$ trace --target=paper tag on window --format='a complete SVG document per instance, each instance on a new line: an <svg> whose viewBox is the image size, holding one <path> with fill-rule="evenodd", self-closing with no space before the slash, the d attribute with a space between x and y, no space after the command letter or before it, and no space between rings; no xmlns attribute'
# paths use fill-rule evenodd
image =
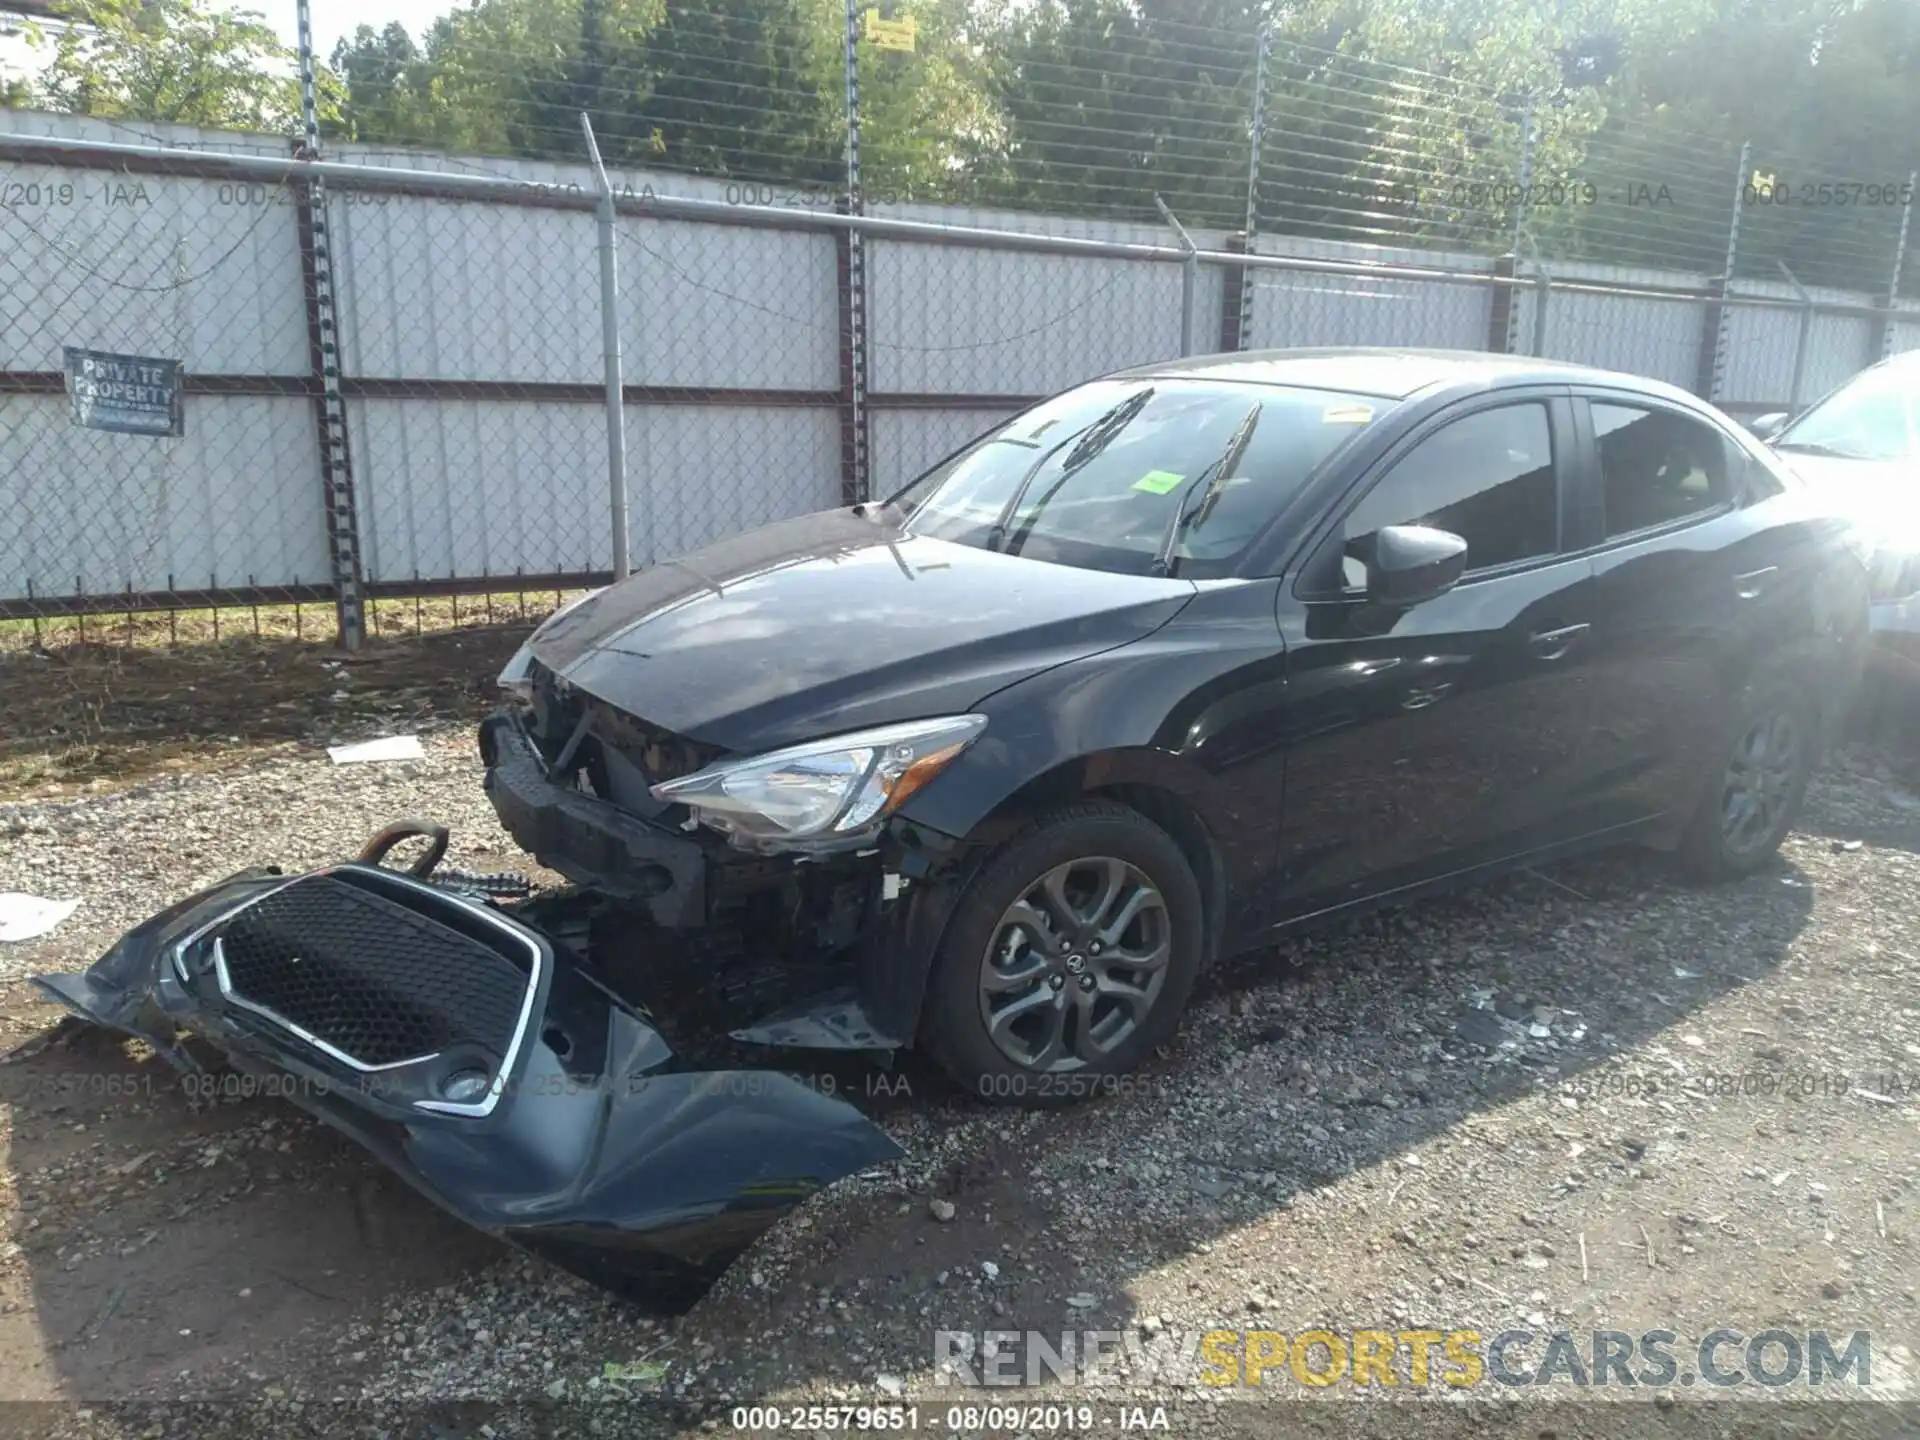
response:
<svg viewBox="0 0 1920 1440"><path fill-rule="evenodd" d="M1181 484L1186 477L1179 474L1163 470L1152 470L1143 475L1131 488L1157 495L1164 495L1171 492Z"/></svg>
<svg viewBox="0 0 1920 1440"><path fill-rule="evenodd" d="M1347 404L1327 407L1323 412L1322 421L1327 424L1365 424L1370 422L1374 414L1372 406L1357 404Z"/></svg>

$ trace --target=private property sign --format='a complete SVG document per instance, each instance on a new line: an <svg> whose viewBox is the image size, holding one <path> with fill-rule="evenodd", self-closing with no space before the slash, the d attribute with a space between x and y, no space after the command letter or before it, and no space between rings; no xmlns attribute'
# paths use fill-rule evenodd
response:
<svg viewBox="0 0 1920 1440"><path fill-rule="evenodd" d="M118 433L176 437L185 434L181 379L181 362L64 347L66 386L70 399L73 425Z"/></svg>

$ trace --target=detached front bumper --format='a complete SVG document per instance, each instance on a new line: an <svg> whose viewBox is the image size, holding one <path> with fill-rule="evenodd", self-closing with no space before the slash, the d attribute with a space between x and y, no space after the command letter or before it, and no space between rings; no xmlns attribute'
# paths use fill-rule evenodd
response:
<svg viewBox="0 0 1920 1440"><path fill-rule="evenodd" d="M689 1303L757 1236L818 1187L901 1153L891 1140L850 1106L775 1071L683 1072L648 1015L611 993L564 947L493 907L371 865L347 864L292 878L251 869L178 903L129 932L86 972L35 976L37 986L82 1019L145 1039L181 1070L200 1069L179 1033L194 1032L320 1120L350 1136L451 1214L604 1286L669 1309Z"/></svg>

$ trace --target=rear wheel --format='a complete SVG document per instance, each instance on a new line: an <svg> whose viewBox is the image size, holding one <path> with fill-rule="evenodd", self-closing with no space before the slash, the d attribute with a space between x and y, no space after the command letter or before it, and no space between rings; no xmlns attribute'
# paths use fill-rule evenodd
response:
<svg viewBox="0 0 1920 1440"><path fill-rule="evenodd" d="M1799 686L1785 680L1763 680L1748 687L1741 698L1721 752L1719 775L1706 789L1677 853L1682 866L1699 879L1732 880L1753 872L1772 857L1799 814L1820 746L1820 715Z"/></svg>
<svg viewBox="0 0 1920 1440"><path fill-rule="evenodd" d="M1048 813L1018 834L985 864L958 903L934 963L921 1038L936 1060L959 1084L988 1101L1037 1107L1103 1093L1102 1078L1125 1074L1172 1033L1197 973L1203 934L1200 888L1182 852L1169 836L1133 809L1106 802L1088 802Z"/></svg>

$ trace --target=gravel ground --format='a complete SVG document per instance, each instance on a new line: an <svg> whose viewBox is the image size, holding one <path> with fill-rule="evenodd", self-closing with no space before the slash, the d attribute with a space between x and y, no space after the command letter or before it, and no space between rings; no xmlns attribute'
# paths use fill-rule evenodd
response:
<svg viewBox="0 0 1920 1440"><path fill-rule="evenodd" d="M1854 750L1820 780L1779 865L1736 887L1683 889L1650 857L1626 853L1519 875L1449 899L1355 920L1208 979L1179 1038L1125 1094L1044 1117L989 1110L956 1098L916 1065L839 1077L908 1151L900 1163L832 1188L771 1234L688 1316L653 1319L462 1229L289 1107L260 1098L196 1105L140 1050L94 1037L0 1068L0 1397L91 1402L32 1412L34 1425L64 1433L732 1433L734 1404L921 1404L921 1429L946 1435L949 1403L1005 1399L933 1375L933 1331L1097 1329L1148 1339L1210 1328L1566 1330L1872 1330L1872 1404L1792 1405L1805 1390L1637 1388L1610 1404L1483 1386L1472 1404L1323 1404L1380 1390L1176 1387L1136 1369L1115 1390L1051 1392L1114 1428L1123 1404L1165 1405L1172 1434L1912 1434L1920 1229L1920 802L1873 751ZM427 815L454 826L453 864L515 863L481 793L469 736L429 735L425 761L357 768L292 759L69 802L0 806L4 886L86 902L53 937L0 951L9 1044L50 1023L19 977L83 964L120 931L184 891L263 858L293 866L337 858L396 816Z"/></svg>

